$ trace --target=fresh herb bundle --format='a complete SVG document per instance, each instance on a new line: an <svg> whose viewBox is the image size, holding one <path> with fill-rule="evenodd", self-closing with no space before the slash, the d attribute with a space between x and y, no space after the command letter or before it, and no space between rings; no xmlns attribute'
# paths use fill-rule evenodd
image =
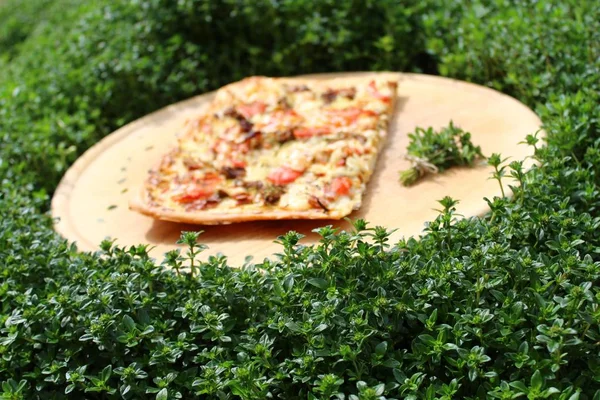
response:
<svg viewBox="0 0 600 400"><path fill-rule="evenodd" d="M424 129L418 126L414 133L409 134L410 141L405 157L413 164L411 168L400 172L400 182L405 186L410 186L429 173L435 174L444 171L453 166L471 166L479 159L484 158L480 147L474 145L471 141L471 134L456 126L450 121L449 125L437 132L431 127Z"/></svg>

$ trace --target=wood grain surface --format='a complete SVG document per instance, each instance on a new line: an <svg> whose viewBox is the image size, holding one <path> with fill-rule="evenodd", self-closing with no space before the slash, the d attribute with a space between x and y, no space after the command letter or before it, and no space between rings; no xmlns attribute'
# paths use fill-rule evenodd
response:
<svg viewBox="0 0 600 400"><path fill-rule="evenodd" d="M195 226L155 220L129 210L128 201L146 178L147 171L174 142L174 137L187 118L194 117L214 94L208 93L167 107L131 123L104 138L80 157L67 172L59 184L52 201L52 214L56 219L55 229L63 236L76 243L80 250L95 251L104 238L114 238L119 245L149 243L154 247L150 253L160 260L165 252L176 247L176 242L182 230L204 230L199 240L209 246L203 257L220 252L228 256L231 265L240 266L248 255L258 262L280 251L281 247L273 241L291 229L306 235L301 243L309 244L319 240L313 229L330 224L343 229L349 226L347 221L260 221L217 226ZM488 211L484 198L500 195L498 183L490 179L491 168L483 164L473 168L456 168L427 179L407 189L398 183L398 171L410 166L403 158L408 141L407 134L419 126L441 128L451 121L472 133L474 143L481 146L484 154L499 153L511 160L522 160L533 153L531 148L519 143L528 135L540 131L541 122L535 113L516 100L491 89L468 83L439 77L415 74L398 74L400 80L396 110L387 141L381 154L360 210L354 212L350 218L365 218L371 226L380 225L396 230L392 236L392 243L402 237L419 236L426 222L437 216L438 200L447 195L459 200L457 211L466 217L480 215ZM346 74L320 74L309 77L328 78L359 75L363 73ZM531 165L531 159L527 159L526 165Z"/></svg>

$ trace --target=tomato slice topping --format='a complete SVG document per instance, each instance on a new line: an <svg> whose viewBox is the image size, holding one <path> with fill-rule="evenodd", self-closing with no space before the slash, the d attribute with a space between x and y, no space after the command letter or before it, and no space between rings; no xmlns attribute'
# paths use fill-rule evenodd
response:
<svg viewBox="0 0 600 400"><path fill-rule="evenodd" d="M188 188L185 192L175 196L174 195L172 199L180 203L189 203L201 199L205 199L211 196L215 191L204 186L194 186Z"/></svg>
<svg viewBox="0 0 600 400"><path fill-rule="evenodd" d="M257 114L263 113L266 109L267 105L262 102L254 102L252 103L239 105L236 107L237 111L247 119L248 119Z"/></svg>
<svg viewBox="0 0 600 400"><path fill-rule="evenodd" d="M285 185L291 183L301 176L303 172L296 171L288 167L282 166L283 167L278 167L272 170L269 174L267 178L268 180L277 185Z"/></svg>
<svg viewBox="0 0 600 400"><path fill-rule="evenodd" d="M373 110L364 109L363 108L362 113L369 116L378 116L379 114Z"/></svg>
<svg viewBox="0 0 600 400"><path fill-rule="evenodd" d="M363 109L356 107L350 107L342 109L330 109L326 112L335 119L338 118L342 119L344 121L332 121L337 123L339 126L340 122L351 123L355 122L361 115L373 116L377 116L378 114L371 110Z"/></svg>
<svg viewBox="0 0 600 400"><path fill-rule="evenodd" d="M247 164L245 160L237 159L233 159L232 161L231 159L232 166L238 168L244 168L248 165Z"/></svg>
<svg viewBox="0 0 600 400"><path fill-rule="evenodd" d="M350 148L346 148L344 151L347 156L354 155L362 155L366 152L364 148L348 147Z"/></svg>
<svg viewBox="0 0 600 400"><path fill-rule="evenodd" d="M294 136L298 139L306 139L315 136L326 135L331 133L331 129L327 127L306 127L304 128L296 128L293 132Z"/></svg>
<svg viewBox="0 0 600 400"><path fill-rule="evenodd" d="M348 120L352 121L357 119L360 115L361 113L361 109L356 107L348 107L350 108L338 109L331 109L327 110L328 113L334 116L342 118Z"/></svg>
<svg viewBox="0 0 600 400"><path fill-rule="evenodd" d="M348 196L352 187L352 182L350 178L344 176L342 177L337 177L333 179L326 191L329 196L334 198L342 196Z"/></svg>
<svg viewBox="0 0 600 400"><path fill-rule="evenodd" d="M375 81L371 81L368 86L369 90L369 91L373 96L386 103L392 102L391 101L391 97L389 96L384 95L379 92L376 86Z"/></svg>
<svg viewBox="0 0 600 400"><path fill-rule="evenodd" d="M199 181L193 183L187 186L183 193L173 196L173 200L182 203L189 203L197 200L206 199L212 196L215 192L218 184L221 178L215 174L209 173Z"/></svg>

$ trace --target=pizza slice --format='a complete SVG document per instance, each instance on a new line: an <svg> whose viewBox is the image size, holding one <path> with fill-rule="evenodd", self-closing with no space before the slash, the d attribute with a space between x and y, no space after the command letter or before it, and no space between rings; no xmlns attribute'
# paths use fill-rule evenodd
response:
<svg viewBox="0 0 600 400"><path fill-rule="evenodd" d="M360 207L362 198L388 130L396 98L397 76L381 73L352 78L307 79L252 77L219 89L205 111L198 118L188 121L184 133L177 138L177 145L161 159L157 166L151 170L142 190L130 202L131 209L159 219L198 224L216 224L258 220L285 219L341 219Z"/></svg>

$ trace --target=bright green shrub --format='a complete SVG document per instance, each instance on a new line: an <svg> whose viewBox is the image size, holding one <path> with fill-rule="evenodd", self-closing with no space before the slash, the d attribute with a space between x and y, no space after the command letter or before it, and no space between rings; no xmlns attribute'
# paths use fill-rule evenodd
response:
<svg viewBox="0 0 600 400"><path fill-rule="evenodd" d="M57 0L48 4L39 2L13 14L1 8L0 19L40 21L34 28L15 23L5 30L14 38L0 43L6 67L0 71L0 216L0 376L4 398L166 398L401 399L550 398L567 400L600 398L600 301L599 124L600 20L595 2L555 1L520 2L496 1L411 3L307 1L257 2L152 1L88 2ZM422 239L388 243L385 228L366 229L356 221L357 232L337 234L324 227L322 244L312 249L297 245L298 236L292 232L280 239L283 250L273 260L238 270L229 268L223 257L196 264L194 274L177 271L182 261L174 252L163 261L148 259L144 245L122 250L106 242L98 254L81 254L51 231L51 220L44 214L50 193L67 167L84 149L119 125L156 108L252 73L284 74L353 69L402 69L425 70L482 83L513 94L537 109L549 134L548 147L531 136L523 139L535 146L540 166L527 173L515 159L502 170L522 182L511 199L487 199L491 212L486 218L457 219L451 198L442 200L440 217L430 223ZM194 234L182 238L198 252Z"/></svg>
<svg viewBox="0 0 600 400"><path fill-rule="evenodd" d="M20 2L16 0L7 0L0 3L0 60L9 60L16 53L18 53L18 47L29 35L39 22L40 16L51 3L51 0L41 0L29 2Z"/></svg>
<svg viewBox="0 0 600 400"><path fill-rule="evenodd" d="M600 49L600 32L593 27L600 18L600 9L596 1L525 1L495 0L479 2L463 11L460 2L450 3L447 9L462 12L461 19L449 17L448 12L436 11L425 16L424 23L428 38L427 45L429 51L437 56L440 74L482 83L515 96L530 105L546 101L550 93L574 92L582 88L593 86L598 87L597 66Z"/></svg>
<svg viewBox="0 0 600 400"><path fill-rule="evenodd" d="M8 132L6 153L11 169L32 173L31 181L51 192L62 174L77 155L115 128L160 107L252 74L283 75L338 70L354 70L369 67L394 70L407 68L424 48L424 40L416 29L418 25L417 1L409 1L402 7L395 6L393 1L374 2L361 5L343 2L341 7L335 1L249 2L227 1L216 3L201 1L96 1L92 3L70 0L59 0L47 8L46 20L38 25L28 41L19 46L20 52L0 74L9 83L0 93L0 101L3 106L3 131ZM411 43L398 51L396 43ZM51 155L40 152L40 148L50 149Z"/></svg>

